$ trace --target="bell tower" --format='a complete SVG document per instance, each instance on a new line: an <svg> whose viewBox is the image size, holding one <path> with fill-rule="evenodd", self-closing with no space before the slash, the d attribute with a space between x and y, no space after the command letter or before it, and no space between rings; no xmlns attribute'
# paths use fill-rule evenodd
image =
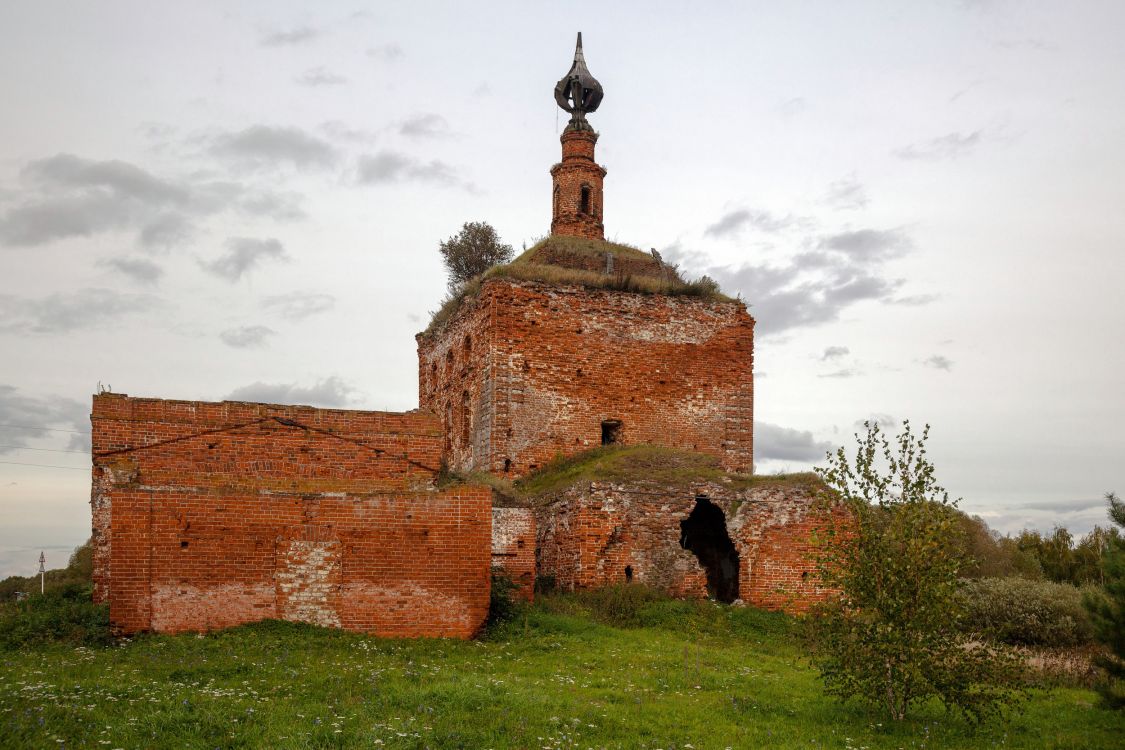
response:
<svg viewBox="0 0 1125 750"><path fill-rule="evenodd" d="M595 162L595 146L598 136L586 119L586 114L597 110L604 95L601 85L589 72L584 57L581 32L579 31L573 63L569 71L555 86L554 95L558 106L572 116L560 138L562 146L562 160L550 169L553 183L551 235L565 235L604 240L603 205L603 179L607 171Z"/></svg>

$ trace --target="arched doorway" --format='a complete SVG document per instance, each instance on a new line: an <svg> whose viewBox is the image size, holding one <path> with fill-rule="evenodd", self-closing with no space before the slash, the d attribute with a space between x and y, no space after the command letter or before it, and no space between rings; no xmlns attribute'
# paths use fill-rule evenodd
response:
<svg viewBox="0 0 1125 750"><path fill-rule="evenodd" d="M727 531L724 512L704 495L696 497L696 504L688 518L680 522L681 530L680 546L694 553L706 572L708 593L718 601L730 603L739 598L739 556Z"/></svg>

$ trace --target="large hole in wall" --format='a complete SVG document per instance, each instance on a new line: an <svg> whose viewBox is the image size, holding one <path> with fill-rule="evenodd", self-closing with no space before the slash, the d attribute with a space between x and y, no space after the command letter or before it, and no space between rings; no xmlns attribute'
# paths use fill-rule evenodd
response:
<svg viewBox="0 0 1125 750"><path fill-rule="evenodd" d="M680 546L694 553L706 572L708 593L719 602L731 603L739 597L739 556L727 531L724 512L703 495L696 497L696 504L688 518L680 522L681 530Z"/></svg>

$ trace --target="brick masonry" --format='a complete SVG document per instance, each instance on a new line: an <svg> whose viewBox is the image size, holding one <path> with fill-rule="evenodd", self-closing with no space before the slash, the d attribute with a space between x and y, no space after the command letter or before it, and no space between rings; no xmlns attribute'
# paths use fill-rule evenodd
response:
<svg viewBox="0 0 1125 750"><path fill-rule="evenodd" d="M695 297L646 294L490 278L476 298L466 303L440 332L418 336L420 405L441 417L445 436L445 455L450 467L461 471L482 470L515 477L546 465L554 456L573 454L601 444L603 421L621 422L615 438L623 444L650 443L716 455L727 470L748 472L752 469L753 381L753 320L741 302L710 301Z"/></svg>
<svg viewBox="0 0 1125 750"><path fill-rule="evenodd" d="M472 636L488 615L492 492L486 487L466 485L443 491L434 490L442 443L439 420L426 413L361 412L227 402L211 403L132 398L109 393L94 397L92 418L94 575L97 599L110 602L110 619L117 632L206 630L274 617L394 636Z"/></svg>
<svg viewBox="0 0 1125 750"><path fill-rule="evenodd" d="M595 162L595 145L598 139L598 134L590 130L580 130L567 127L561 136L562 152L562 161L551 168L553 186L551 234L575 236L596 239L604 239L603 182L607 171Z"/></svg>
<svg viewBox="0 0 1125 750"><path fill-rule="evenodd" d="M495 568L500 568L517 584L519 596L528 601L533 600L536 569L536 526L534 513L530 508L508 507L493 507L492 512L492 563Z"/></svg>
<svg viewBox="0 0 1125 750"><path fill-rule="evenodd" d="M728 532L738 555L738 597L747 604L798 613L833 594L818 581L813 558L816 530L847 521L841 509L826 504L816 487L764 482L737 491L722 484L708 483L689 488L661 487L641 482L622 484L596 482L574 486L558 494L537 510L537 573L553 578L557 586L569 590L623 583L631 579L682 597L707 597L707 574L694 553L681 546L681 522L688 518L701 494L723 511Z"/></svg>

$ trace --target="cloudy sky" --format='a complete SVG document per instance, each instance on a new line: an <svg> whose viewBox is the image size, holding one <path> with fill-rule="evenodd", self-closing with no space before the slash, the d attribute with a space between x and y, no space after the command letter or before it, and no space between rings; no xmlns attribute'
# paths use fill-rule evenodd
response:
<svg viewBox="0 0 1125 750"><path fill-rule="evenodd" d="M9 2L0 6L0 526L0 575L33 571L40 547L54 566L89 535L89 397L101 385L130 395L193 399L242 399L403 411L417 405L414 335L439 303L446 283L435 246L469 220L487 220L517 249L545 234L550 222L550 177L565 116L554 105L551 88L570 65L575 31L583 30L589 67L606 88L605 102L591 120L602 134L607 238L658 249L693 275L709 274L747 301L756 319L756 459L759 472L807 469L865 420L929 422L939 478L969 509L1003 532L1062 523L1079 533L1104 520L1102 492L1125 489L1124 304L1125 255L1125 4L1118 2L731 2L543 3L289 3Z"/></svg>

